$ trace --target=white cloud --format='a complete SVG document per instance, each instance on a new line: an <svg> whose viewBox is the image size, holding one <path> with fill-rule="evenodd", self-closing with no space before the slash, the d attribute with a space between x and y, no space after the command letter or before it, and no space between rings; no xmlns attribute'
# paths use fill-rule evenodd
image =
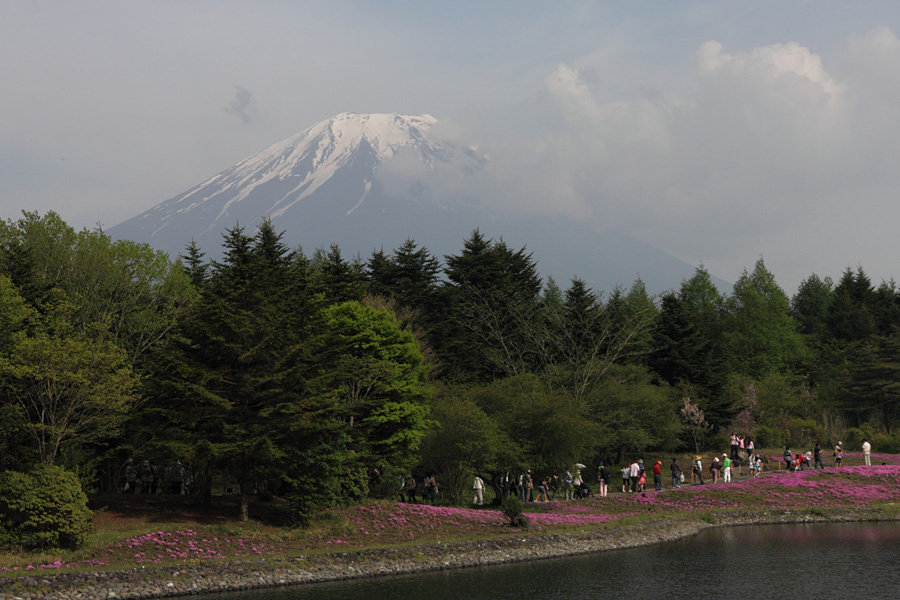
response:
<svg viewBox="0 0 900 600"><path fill-rule="evenodd" d="M900 43L890 30L880 29L852 39L832 57L832 71L820 55L794 41L727 53L719 41L707 41L697 48L694 72L675 87L648 80L629 88L616 87L587 59L557 65L546 77L542 94L489 125L502 131L489 142L494 178L480 193L501 209L566 215L629 231L687 260L704 264L723 278L734 278L762 254L791 287L811 273L837 274L848 264L871 264L876 277L889 277L895 269L877 248L897 248L887 225L900 215L883 201L900 183L893 166L900 111ZM847 234L855 244L839 242Z"/></svg>
<svg viewBox="0 0 900 600"><path fill-rule="evenodd" d="M475 144L492 157L493 179L473 178L484 198L503 210L555 213L627 230L690 261L701 262L722 277L733 278L763 254L780 279L798 281L813 271L833 275L848 264L868 266L876 279L890 276L900 245L891 229L897 220L895 149L900 129L900 10L882 2L821 0L812 15L803 4L767 0L742 6L714 1L662 4L644 12L637 5L584 2L413 3L409 2L256 2L132 3L88 0L78 3L0 4L0 74L4 83L4 120L0 126L0 205L3 217L16 217L21 209L55 209L77 226L120 221L186 189L243 158L340 111L430 113L458 129L452 136L463 145ZM231 119L225 110L238 82L253 93L234 97ZM435 185L452 185L438 176Z"/></svg>

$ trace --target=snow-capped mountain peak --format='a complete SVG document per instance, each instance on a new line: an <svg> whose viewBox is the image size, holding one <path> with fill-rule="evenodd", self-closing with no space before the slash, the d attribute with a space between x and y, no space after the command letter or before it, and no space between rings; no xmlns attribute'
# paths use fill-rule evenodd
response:
<svg viewBox="0 0 900 600"><path fill-rule="evenodd" d="M396 249L410 238L439 256L455 252L476 227L489 236L534 251L543 273L563 282L575 274L601 285L629 284L638 271L655 291L671 288L693 273L692 267L615 231L601 236L587 224L490 211L477 191L492 188L483 184L493 165L476 150L450 143L435 136L436 118L426 115L341 113L271 146L225 170L197 186L107 230L113 238L145 242L176 257L194 241L210 259L221 256L223 232L240 224L250 236L262 219L269 217L288 245L311 250L336 244L349 255L365 257L374 251ZM653 279L669 283L653 286Z"/></svg>
<svg viewBox="0 0 900 600"><path fill-rule="evenodd" d="M432 115L360 114L344 112L273 145L225 170L192 189L114 228L130 231L129 235L150 240L173 237L173 228L179 228L178 239L183 239L187 230L192 230L194 239L239 223L251 225L266 217L276 220L291 211L294 207L327 201L344 214L355 212L368 197L379 169L402 151L409 151L427 170L432 170L437 162L453 155L467 156L464 160L477 163L470 151L458 151L454 147L428 138L428 132L437 121ZM340 189L339 193L322 193L323 187ZM334 177L339 173L353 173L349 176ZM353 187L345 182L356 181Z"/></svg>
<svg viewBox="0 0 900 600"><path fill-rule="evenodd" d="M425 134L437 120L430 115L366 114L342 113L330 119L319 123L250 157L217 175L177 200L180 212L189 211L222 195L232 196L224 202L210 227L227 216L232 206L251 196L256 189L274 182L290 182L281 197L270 198L271 205L262 208L262 214L276 219L299 202L312 195L340 169L347 166L360 157L360 151L371 151L367 158L373 171L393 157L396 152L407 147L417 149L424 164L432 164L436 146L425 138ZM203 194L212 188L217 190L212 194ZM241 190L236 194L227 194L234 189ZM371 184L371 178L367 178L367 189ZM365 198L364 194L354 208Z"/></svg>

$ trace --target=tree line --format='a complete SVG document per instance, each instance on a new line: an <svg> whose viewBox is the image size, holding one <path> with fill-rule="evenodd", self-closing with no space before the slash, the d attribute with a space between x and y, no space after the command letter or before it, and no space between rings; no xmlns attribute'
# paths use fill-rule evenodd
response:
<svg viewBox="0 0 900 600"><path fill-rule="evenodd" d="M900 450L895 430L900 414L900 293L892 280L875 286L862 268L847 269L837 282L811 274L789 298L761 260L739 276L730 295L721 293L702 266L677 289L652 298L638 279L629 287L599 292L577 277L564 288L539 276L535 256L474 231L458 253L438 258L412 240L391 251L377 250L367 260L345 258L337 246L306 253L287 247L267 220L252 234L237 225L223 236L220 260L211 260L193 243L175 260L142 244L112 240L99 229L76 232L54 214L25 213L20 220L0 223L0 470L24 471L34 464L56 465L75 472L88 490L114 491L128 459L152 458L161 466L181 459L191 466L194 492L209 501L215 479L236 482L245 519L253 492L268 491L286 499L297 522L306 521L319 507L396 494L405 474L435 472L456 501L476 472L488 480L507 470L527 468L543 473L579 462L618 463L643 452L673 452L728 445L721 438L734 430L768 447L869 438L879 450Z"/></svg>

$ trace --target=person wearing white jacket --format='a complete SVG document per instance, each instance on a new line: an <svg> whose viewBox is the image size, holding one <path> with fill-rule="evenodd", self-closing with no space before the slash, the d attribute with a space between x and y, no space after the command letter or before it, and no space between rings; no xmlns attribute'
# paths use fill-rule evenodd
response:
<svg viewBox="0 0 900 600"><path fill-rule="evenodd" d="M484 481L480 477L476 475L474 479L474 483L473 487L475 494L474 498L473 503L479 506L483 505L483 501Z"/></svg>

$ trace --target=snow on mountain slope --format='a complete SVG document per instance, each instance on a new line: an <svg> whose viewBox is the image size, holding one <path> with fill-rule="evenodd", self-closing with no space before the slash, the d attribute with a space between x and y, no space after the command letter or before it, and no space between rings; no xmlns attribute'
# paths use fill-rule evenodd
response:
<svg viewBox="0 0 900 600"><path fill-rule="evenodd" d="M242 161L183 194L167 201L111 229L115 236L150 241L160 237L170 238L175 228L181 232L174 237L186 243L211 231L233 226L238 222L249 227L266 216L276 221L317 194L342 171L351 171L359 184L350 204L346 195L335 202L348 214L359 208L371 190L377 169L403 150L411 150L425 168L433 169L437 161L445 160L448 155L468 155L451 146L430 141L425 135L436 121L431 115L366 114L342 113L280 142Z"/></svg>
<svg viewBox="0 0 900 600"><path fill-rule="evenodd" d="M541 272L563 283L577 275L599 290L630 284L640 274L651 292L676 287L693 273L693 266L620 232L599 233L586 223L490 212L466 192L470 176L489 171L490 163L471 148L462 148L431 137L430 131L437 120L429 115L369 114L342 113L249 157L186 192L108 230L111 237L144 242L177 257L194 240L209 258L219 258L224 230L240 225L250 235L263 218L270 218L289 246L301 246L307 252L336 243L347 256L359 256L363 261L375 250L393 251L410 238L437 257L458 253L473 230L479 228L484 235L533 251Z"/></svg>

